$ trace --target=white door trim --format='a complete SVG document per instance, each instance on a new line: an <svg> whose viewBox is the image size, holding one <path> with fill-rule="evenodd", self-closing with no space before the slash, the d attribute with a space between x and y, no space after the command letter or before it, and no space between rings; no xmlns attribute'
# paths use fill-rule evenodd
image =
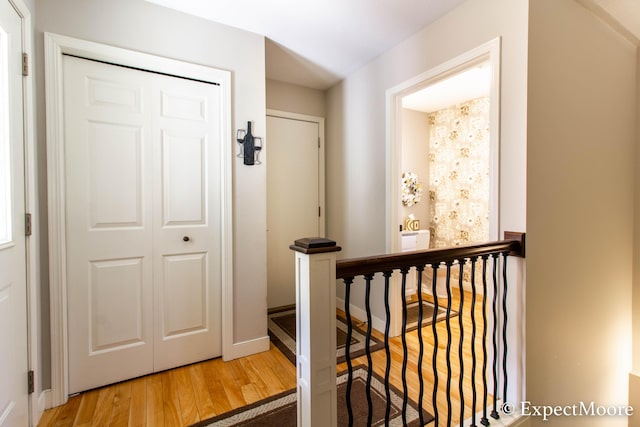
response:
<svg viewBox="0 0 640 427"><path fill-rule="evenodd" d="M319 174L318 178L319 182L318 195L319 196L320 212L319 225L320 237L325 236L326 230L326 214L325 181L325 119L322 117L306 115L271 109L267 109L266 114L267 116L284 118L288 119L304 121L318 124L319 132L319 156L318 160Z"/></svg>
<svg viewBox="0 0 640 427"><path fill-rule="evenodd" d="M223 122L222 130L223 152L221 168L221 180L223 188L221 224L222 236L222 331L223 355L234 350L230 346L233 342L233 276L232 243L232 155L231 123L231 76L230 72L171 59L49 33L44 34L45 49L46 131L47 142L48 194L51 327L51 404L55 406L66 403L68 395L68 367L66 265L65 185L63 91L63 55L68 54L105 62L213 83L220 84L223 92Z"/></svg>

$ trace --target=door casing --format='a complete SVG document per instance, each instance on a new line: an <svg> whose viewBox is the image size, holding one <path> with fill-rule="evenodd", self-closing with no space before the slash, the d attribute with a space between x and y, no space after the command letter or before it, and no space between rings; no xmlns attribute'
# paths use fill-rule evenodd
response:
<svg viewBox="0 0 640 427"><path fill-rule="evenodd" d="M66 54L185 78L220 84L224 101L222 126L223 152L221 168L221 180L223 191L221 214L222 244L222 357L233 350L233 314L232 185L231 98L231 72L86 41L45 32L45 57L46 123L48 181L49 246L51 327L51 405L56 406L66 403L68 396L68 349L67 334L66 261L65 188L63 86L63 65L62 56Z"/></svg>

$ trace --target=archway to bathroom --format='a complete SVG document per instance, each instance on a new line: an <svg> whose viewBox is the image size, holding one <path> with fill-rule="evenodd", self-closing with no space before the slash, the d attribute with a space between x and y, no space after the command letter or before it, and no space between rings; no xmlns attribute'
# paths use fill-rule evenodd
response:
<svg viewBox="0 0 640 427"><path fill-rule="evenodd" d="M389 190L387 211L389 222L387 245L389 252L461 245L498 239L498 225L499 97L499 58L500 40L496 39L422 74L388 91L389 131L388 146L390 157L387 180ZM399 323L401 300L392 303L398 310L392 310L392 331ZM406 295L417 293L416 281L408 278Z"/></svg>

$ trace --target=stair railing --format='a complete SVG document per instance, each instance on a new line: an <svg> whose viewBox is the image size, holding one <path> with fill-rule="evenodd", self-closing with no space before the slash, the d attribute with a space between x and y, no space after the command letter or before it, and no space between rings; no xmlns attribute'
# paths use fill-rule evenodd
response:
<svg viewBox="0 0 640 427"><path fill-rule="evenodd" d="M524 257L524 234L507 232L503 241L481 244L341 260L336 260L336 253L342 249L333 241L321 238L298 239L290 248L295 251L296 281L298 417L298 427L337 427L337 405L347 405L346 425L353 426L355 421L351 395L353 379L353 362L350 349L354 326L351 311L351 294L357 286L364 286L365 334L367 425L371 425L374 411L371 386L374 365L370 345L373 336L371 301L372 286L384 286L385 327L384 333L385 369L384 375L385 425L391 424L391 373L399 368L392 358L390 334L392 275L400 273L402 306L402 331L400 335L401 360L400 374L402 386L401 423L424 425L433 420L435 426L451 426L454 421L462 422L469 418L471 426L476 427L476 409L480 407L479 422L485 426L490 425L490 418L500 418L498 400L506 400L508 383L507 358L508 347L507 336L507 264L508 255ZM347 330L345 353L347 368L347 387L345 400L338 403L336 383L336 278L344 284L344 313ZM417 350L408 346L406 289L409 274L417 275L418 289ZM426 273L431 273L430 291L435 309L429 319L423 312L423 278ZM410 412L409 379L417 371L418 389L415 409ZM425 375L430 379L432 417L425 412ZM434 343L430 361L426 361L424 333L430 333ZM446 334L438 333L438 307L443 307ZM438 364L444 358L446 365L445 386L441 386ZM444 303L438 295L440 281L444 281L446 296ZM440 335L447 335L444 355L440 354ZM465 352L471 353L471 367L465 371ZM470 335L464 324L469 320L471 324ZM455 311L458 318L456 323L451 317ZM446 404L439 405L443 393ZM453 307L455 293L459 302ZM453 415L454 405L460 410ZM430 328L422 325L430 320ZM478 340L482 349L478 355ZM457 378L457 388L451 383ZM379 277L383 283L374 284ZM444 269L444 275L437 274Z"/></svg>

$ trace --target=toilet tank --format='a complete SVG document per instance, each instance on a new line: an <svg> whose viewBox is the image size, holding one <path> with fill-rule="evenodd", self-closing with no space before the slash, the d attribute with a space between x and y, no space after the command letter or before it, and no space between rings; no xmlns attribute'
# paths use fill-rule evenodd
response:
<svg viewBox="0 0 640 427"><path fill-rule="evenodd" d="M401 248L402 251L411 251L428 249L430 241L430 234L429 230L419 230L417 231L402 231L401 233L402 237Z"/></svg>

